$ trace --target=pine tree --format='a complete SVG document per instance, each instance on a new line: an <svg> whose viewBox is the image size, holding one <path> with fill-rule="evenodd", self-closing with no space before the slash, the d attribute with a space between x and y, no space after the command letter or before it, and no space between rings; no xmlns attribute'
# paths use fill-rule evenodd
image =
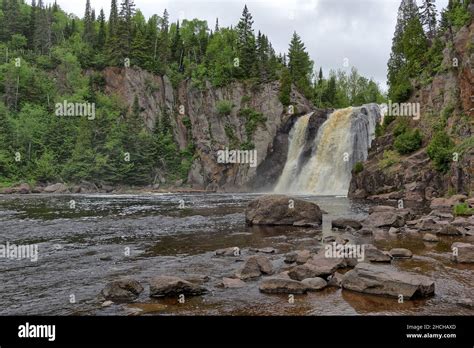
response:
<svg viewBox="0 0 474 348"><path fill-rule="evenodd" d="M241 76L246 78L254 76L257 68L256 65L256 44L252 26L253 22L252 16L245 4L243 11L242 16L237 26L238 40L237 48L238 48L240 64L239 62L239 72Z"/></svg>
<svg viewBox="0 0 474 348"><path fill-rule="evenodd" d="M219 30L219 20L220 19L216 18L215 29L214 28L214 33L217 33Z"/></svg>
<svg viewBox="0 0 474 348"><path fill-rule="evenodd" d="M437 14L435 0L423 0L423 4L420 8L420 18L422 26L424 27L427 34L427 36L430 40L434 39L436 33L437 17L436 19Z"/></svg>
<svg viewBox="0 0 474 348"><path fill-rule="evenodd" d="M86 6L84 18L84 27L83 40L90 45L94 44L95 37L94 26L94 20L90 4L90 0L86 0Z"/></svg>
<svg viewBox="0 0 474 348"><path fill-rule="evenodd" d="M115 45L115 53L119 59L124 59L129 57L131 53L131 49L133 37L133 30L132 19L134 15L135 11L135 5L133 0L124 0L121 5L121 7L118 18L117 33L117 41Z"/></svg>
<svg viewBox="0 0 474 348"><path fill-rule="evenodd" d="M36 21L35 27L34 42L34 49L42 54L49 52L52 43L51 40L51 15L49 10L44 7L43 0L39 0L37 8Z"/></svg>
<svg viewBox="0 0 474 348"><path fill-rule="evenodd" d="M294 32L290 45L288 54L289 60L288 66L292 82L296 84L306 95L310 95L311 82L312 76L313 63L310 58L302 41L298 34Z"/></svg>
<svg viewBox="0 0 474 348"><path fill-rule="evenodd" d="M99 30L97 38L97 48L99 49L103 49L107 39L106 34L105 19L105 15L103 9L101 9L100 12L98 20L99 22Z"/></svg>

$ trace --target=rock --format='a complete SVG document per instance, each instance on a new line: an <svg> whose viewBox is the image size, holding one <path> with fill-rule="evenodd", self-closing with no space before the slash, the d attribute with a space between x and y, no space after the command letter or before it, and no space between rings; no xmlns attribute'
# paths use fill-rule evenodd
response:
<svg viewBox="0 0 474 348"><path fill-rule="evenodd" d="M219 249L215 251L216 256L232 256L234 257L242 255L241 254L241 252L240 248L236 247L228 247L230 248Z"/></svg>
<svg viewBox="0 0 474 348"><path fill-rule="evenodd" d="M462 235L463 233L458 230L458 227L451 225L449 222L441 221L436 225L438 225L438 229L437 229L436 233L442 235L454 235L454 236L458 235Z"/></svg>
<svg viewBox="0 0 474 348"><path fill-rule="evenodd" d="M16 188L16 192L20 194L29 194L31 192L29 184L23 183L21 185Z"/></svg>
<svg viewBox="0 0 474 348"><path fill-rule="evenodd" d="M271 195L258 198L250 202L245 212L247 225L291 225L303 227L309 227L320 226L322 223L322 212L317 204L283 195Z"/></svg>
<svg viewBox="0 0 474 348"><path fill-rule="evenodd" d="M279 278L266 278L260 283L259 288L260 292L264 293L275 294L283 293L288 294L302 294L307 292L307 286L298 281L293 280L289 279Z"/></svg>
<svg viewBox="0 0 474 348"><path fill-rule="evenodd" d="M107 300L109 301L104 301L101 305L101 307L107 307L112 305L113 303L113 301Z"/></svg>
<svg viewBox="0 0 474 348"><path fill-rule="evenodd" d="M371 244L367 244L363 246L365 247L364 251L365 255L364 256L365 261L376 262L391 262L391 257L389 254L378 249L373 245Z"/></svg>
<svg viewBox="0 0 474 348"><path fill-rule="evenodd" d="M246 261L243 267L237 274L240 279L245 280L259 277L263 274L273 274L273 268L271 263L267 257L263 256L250 256Z"/></svg>
<svg viewBox="0 0 474 348"><path fill-rule="evenodd" d="M471 225L472 225L470 221L468 219L460 217L458 217L453 221L449 223L452 225L458 227L467 227Z"/></svg>
<svg viewBox="0 0 474 348"><path fill-rule="evenodd" d="M392 212L396 210L396 208L392 206L387 206L382 205L378 206L373 206L369 208L369 214L381 212Z"/></svg>
<svg viewBox="0 0 474 348"><path fill-rule="evenodd" d="M400 233L400 229L399 228L391 227L388 232L391 234L396 234Z"/></svg>
<svg viewBox="0 0 474 348"><path fill-rule="evenodd" d="M336 272L331 276L329 277L328 282L328 286L339 287L339 288L342 287L342 280L344 276L343 274Z"/></svg>
<svg viewBox="0 0 474 348"><path fill-rule="evenodd" d="M155 297L176 296L181 294L194 296L203 294L207 292L207 289L201 286L187 281L178 277L170 276L159 276L150 280L150 297Z"/></svg>
<svg viewBox="0 0 474 348"><path fill-rule="evenodd" d="M317 277L313 278L306 278L300 282L306 286L308 291L317 291L322 289L327 286L327 283L323 278Z"/></svg>
<svg viewBox="0 0 474 348"><path fill-rule="evenodd" d="M131 279L125 279L123 280L115 281L108 283L102 291L102 294L106 300L117 302L125 302L134 300L142 293L144 289L142 285L138 281Z"/></svg>
<svg viewBox="0 0 474 348"><path fill-rule="evenodd" d="M307 262L311 257L311 252L308 250L301 250L303 251L298 251L297 250L296 255L297 253L295 262L298 264L303 264Z"/></svg>
<svg viewBox="0 0 474 348"><path fill-rule="evenodd" d="M43 192L48 193L67 193L68 191L68 190L67 186L61 183L55 183L57 184L50 185L44 188Z"/></svg>
<svg viewBox="0 0 474 348"><path fill-rule="evenodd" d="M290 277L292 279L301 281L307 278L324 277L328 276L335 272L337 268L342 268L346 266L346 261L342 258L326 258L323 251L311 257L305 264L293 267L288 274Z"/></svg>
<svg viewBox="0 0 474 348"><path fill-rule="evenodd" d="M389 253L393 258L411 258L413 255L411 251L407 249L403 248L394 248L390 250Z"/></svg>
<svg viewBox="0 0 474 348"><path fill-rule="evenodd" d="M462 307L470 309L474 309L474 301L472 299L468 298L462 298L458 300L457 300L456 304Z"/></svg>
<svg viewBox="0 0 474 348"><path fill-rule="evenodd" d="M206 275L194 274L189 274L185 276L184 279L185 280L192 283L201 285L209 281L210 279L210 277Z"/></svg>
<svg viewBox="0 0 474 348"><path fill-rule="evenodd" d="M450 213L445 212L437 210L433 210L427 215L429 216L433 216L445 219L452 219L453 217L454 216Z"/></svg>
<svg viewBox="0 0 474 348"><path fill-rule="evenodd" d="M246 286L246 283L239 279L235 278L223 278L222 283L224 288L241 288Z"/></svg>
<svg viewBox="0 0 474 348"><path fill-rule="evenodd" d="M469 243L468 243L457 242L452 244L451 249L453 251L451 257L454 262L461 263L474 263L474 245Z"/></svg>
<svg viewBox="0 0 474 348"><path fill-rule="evenodd" d="M371 235L373 234L373 230L372 229L367 227L364 227L357 231L358 234L363 235Z"/></svg>
<svg viewBox="0 0 474 348"><path fill-rule="evenodd" d="M277 250L275 248L271 247L267 247L263 248L251 248L250 250L254 252L261 253L272 254L277 253Z"/></svg>
<svg viewBox="0 0 474 348"><path fill-rule="evenodd" d="M423 237L423 241L430 242L437 242L439 241L438 237L437 237L434 235L429 233L425 233Z"/></svg>
<svg viewBox="0 0 474 348"><path fill-rule="evenodd" d="M362 225L358 220L346 218L340 218L338 219L332 220L332 227L340 229L344 229L348 227L350 227L356 230L360 230L362 227Z"/></svg>
<svg viewBox="0 0 474 348"><path fill-rule="evenodd" d="M403 227L405 224L405 217L400 214L396 211L387 211L385 212L376 212L369 215L369 217L364 220L364 224L369 226L378 227Z"/></svg>
<svg viewBox="0 0 474 348"><path fill-rule="evenodd" d="M398 271L390 266L384 266L365 263L359 263L355 268L344 275L342 283L342 288L350 290L370 294L391 296L396 297L403 295L404 299L410 299L414 297L426 297L434 294L435 284L432 280L425 276Z"/></svg>

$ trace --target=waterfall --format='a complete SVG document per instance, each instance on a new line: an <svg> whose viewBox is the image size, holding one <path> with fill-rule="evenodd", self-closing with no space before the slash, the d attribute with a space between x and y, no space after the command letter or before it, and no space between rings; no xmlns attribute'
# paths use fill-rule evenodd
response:
<svg viewBox="0 0 474 348"><path fill-rule="evenodd" d="M375 104L370 104L360 107L351 107L334 111L320 127L312 141L310 158L305 161L302 157L303 149L307 140L307 133L312 114L303 116L296 122L289 134L289 146L287 160L281 175L275 187L274 191L278 193L293 193L323 195L347 195L351 178L351 171L356 162L365 161L374 136L376 123L380 122L381 115L380 108Z"/></svg>

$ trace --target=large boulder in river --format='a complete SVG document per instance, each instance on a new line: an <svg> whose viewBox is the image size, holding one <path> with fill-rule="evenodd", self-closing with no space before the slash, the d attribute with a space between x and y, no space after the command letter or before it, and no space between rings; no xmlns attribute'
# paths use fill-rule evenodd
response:
<svg viewBox="0 0 474 348"><path fill-rule="evenodd" d="M402 294L405 299L410 299L414 297L426 297L434 294L435 286L434 281L425 276L405 272L401 272L390 266L384 266L365 263L359 263L355 268L344 275L342 282L342 288L363 293L396 297Z"/></svg>
<svg viewBox="0 0 474 348"><path fill-rule="evenodd" d="M337 269L346 267L346 261L344 258L340 258L334 257L335 258L326 257L324 252L320 252L309 259L305 264L296 266L291 269L288 274L290 278L296 280L300 281L309 278L322 277L326 277L334 273Z"/></svg>
<svg viewBox="0 0 474 348"><path fill-rule="evenodd" d="M181 294L194 296L203 294L207 292L207 289L197 284L192 283L178 277L170 276L159 276L150 280L150 296L153 297L176 296Z"/></svg>
<svg viewBox="0 0 474 348"><path fill-rule="evenodd" d="M403 227L405 224L405 214L400 213L396 210L392 211L387 211L375 212L371 214L364 220L364 224L369 226L378 227Z"/></svg>
<svg viewBox="0 0 474 348"><path fill-rule="evenodd" d="M322 212L318 205L314 203L282 195L268 195L256 199L250 202L245 212L247 225L289 225L305 227L320 226L322 223Z"/></svg>
<svg viewBox="0 0 474 348"><path fill-rule="evenodd" d="M102 294L106 300L118 302L127 302L135 300L140 294L144 289L141 284L137 281L132 279L125 279L108 283L102 291Z"/></svg>
<svg viewBox="0 0 474 348"><path fill-rule="evenodd" d="M332 220L332 227L340 229L345 229L348 227L352 228L356 230L360 230L362 227L362 225L358 220L346 218L340 218L338 219Z"/></svg>
<svg viewBox="0 0 474 348"><path fill-rule="evenodd" d="M465 243L458 242L454 243L453 243L451 248L453 252L452 257L453 261L460 263L474 263L474 245L469 243Z"/></svg>

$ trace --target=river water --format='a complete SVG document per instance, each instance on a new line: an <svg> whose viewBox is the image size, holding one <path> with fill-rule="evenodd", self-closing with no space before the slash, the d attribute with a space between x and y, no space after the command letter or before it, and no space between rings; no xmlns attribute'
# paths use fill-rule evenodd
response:
<svg viewBox="0 0 474 348"><path fill-rule="evenodd" d="M0 258L0 315L284 315L369 315L373 314L440 315L472 315L472 311L455 304L459 298L472 296L474 267L470 265L456 265L449 260L450 244L464 239L447 237L435 245L422 242L420 237L408 236L377 235L364 240L386 250L395 247L406 247L413 251L414 259L391 262L395 267L431 277L436 281L436 295L428 299L398 303L397 299L366 295L329 287L320 292L297 296L294 303L288 303L288 295L265 295L258 291L259 280L247 282L247 287L239 289L224 289L218 286L223 277L231 277L241 267L246 256L254 254L249 248L274 247L279 251L269 256L277 270L285 270L284 253L298 249L317 248L322 238L343 233L330 231L330 218L351 217L362 218L367 215L368 205L336 197L303 197L318 203L326 213L322 230L287 227L249 227L245 225L244 211L247 204L256 194L220 194L65 195L0 195L0 244L38 245L38 261ZM205 275L211 278L205 285L211 292L203 296L188 298L181 304L176 298L160 299L149 299L147 281L156 275L169 275L182 276ZM100 292L107 282L130 276L143 283L145 290L134 304L115 304L104 307ZM243 259L214 256L216 249L236 246L243 249Z"/></svg>

